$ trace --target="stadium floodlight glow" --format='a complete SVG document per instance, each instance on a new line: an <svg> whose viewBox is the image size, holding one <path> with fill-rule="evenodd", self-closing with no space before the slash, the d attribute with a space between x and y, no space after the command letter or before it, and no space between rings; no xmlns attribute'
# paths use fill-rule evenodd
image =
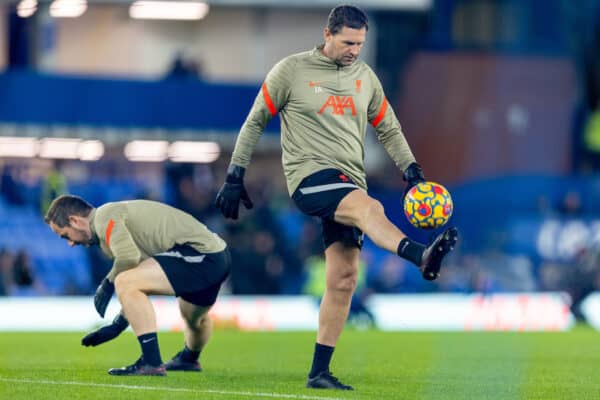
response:
<svg viewBox="0 0 600 400"><path fill-rule="evenodd" d="M61 138L43 138L40 143L39 154L40 158L61 159L78 159L78 148L82 140L81 139Z"/></svg>
<svg viewBox="0 0 600 400"><path fill-rule="evenodd" d="M58 18L75 18L80 16L86 11L87 7L87 0L54 0L50 7L50 16Z"/></svg>
<svg viewBox="0 0 600 400"><path fill-rule="evenodd" d="M126 158L131 161L150 162L161 162L167 160L167 152L169 144L167 141L151 141L135 140L126 144L124 151Z"/></svg>
<svg viewBox="0 0 600 400"><path fill-rule="evenodd" d="M433 0L390 0L382 1L384 0L374 1L383 8L410 10L428 10L432 8L433 4Z"/></svg>
<svg viewBox="0 0 600 400"><path fill-rule="evenodd" d="M79 159L83 161L95 161L100 159L104 154L105 149L103 143L98 140L86 140L81 143L78 147L77 151Z"/></svg>
<svg viewBox="0 0 600 400"><path fill-rule="evenodd" d="M32 16L37 10L38 5L38 1L36 0L21 0L17 6L17 15L22 18L27 18Z"/></svg>
<svg viewBox="0 0 600 400"><path fill-rule="evenodd" d="M205 17L209 11L209 6L207 3L196 1L182 2L184 1L161 1L139 0L133 3L130 7L129 12L130 17L136 19L151 19L174 20L199 20Z"/></svg>
<svg viewBox="0 0 600 400"><path fill-rule="evenodd" d="M0 137L0 157L8 157L31 158L36 157L38 150L39 142L36 138L24 137Z"/></svg>
<svg viewBox="0 0 600 400"><path fill-rule="evenodd" d="M181 141L176 141L169 146L168 154L171 161L176 162L205 163L210 163L216 161L220 154L220 146L214 142L203 142Z"/></svg>

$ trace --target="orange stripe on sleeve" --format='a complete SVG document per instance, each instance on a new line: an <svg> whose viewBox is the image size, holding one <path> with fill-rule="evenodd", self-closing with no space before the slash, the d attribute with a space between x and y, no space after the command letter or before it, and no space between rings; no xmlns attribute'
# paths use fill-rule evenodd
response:
<svg viewBox="0 0 600 400"><path fill-rule="evenodd" d="M112 220L109 220L108 225L106 230L105 239L107 247L110 247L110 241L111 235L114 225L114 220L110 219Z"/></svg>
<svg viewBox="0 0 600 400"><path fill-rule="evenodd" d="M267 83L263 83L262 87L262 91L265 102L272 116L274 116L277 114L277 110L276 110L268 91L266 84Z"/></svg>
<svg viewBox="0 0 600 400"><path fill-rule="evenodd" d="M387 109L387 100L384 96L383 102L382 104L379 112L375 119L372 122L372 126L376 128L378 124L379 124L384 117Z"/></svg>

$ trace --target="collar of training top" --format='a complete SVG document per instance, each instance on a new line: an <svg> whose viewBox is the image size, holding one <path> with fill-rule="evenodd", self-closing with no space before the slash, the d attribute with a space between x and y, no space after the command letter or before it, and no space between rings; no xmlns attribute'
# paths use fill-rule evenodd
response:
<svg viewBox="0 0 600 400"><path fill-rule="evenodd" d="M358 59L350 65L346 66L340 65L330 58L324 55L322 52L325 44L323 43L316 46L312 51L312 55L318 60L331 67L347 69L352 68L358 65Z"/></svg>
<svg viewBox="0 0 600 400"><path fill-rule="evenodd" d="M94 223L95 218L96 214L96 208L94 208L90 211L89 218L89 223L90 229L92 236L92 240L90 244L98 244L99 242L99 238L96 231Z"/></svg>

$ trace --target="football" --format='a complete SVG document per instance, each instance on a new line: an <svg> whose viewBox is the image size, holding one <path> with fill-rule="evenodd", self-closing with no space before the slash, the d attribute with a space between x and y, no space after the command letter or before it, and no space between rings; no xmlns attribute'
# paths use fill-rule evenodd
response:
<svg viewBox="0 0 600 400"><path fill-rule="evenodd" d="M453 202L447 189L443 186L437 183L429 182L420 183L414 186L409 190L404 199L404 212L407 218L412 225L418 228L425 229L433 229L438 228L446 224L452 215L453 209Z"/></svg>

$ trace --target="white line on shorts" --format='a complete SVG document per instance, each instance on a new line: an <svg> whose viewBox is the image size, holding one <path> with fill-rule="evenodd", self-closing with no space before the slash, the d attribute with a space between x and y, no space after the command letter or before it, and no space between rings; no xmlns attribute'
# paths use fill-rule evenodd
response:
<svg viewBox="0 0 600 400"><path fill-rule="evenodd" d="M334 183L332 184L327 184L314 186L310 187L300 188L300 192L305 195L310 194L317 193L334 190L342 188L354 188L358 189L357 185L350 183Z"/></svg>
<svg viewBox="0 0 600 400"><path fill-rule="evenodd" d="M47 385L83 386L88 387L97 387L149 391L180 392L202 394L212 394L228 396L232 395L254 397L278 398L311 400L342 400L341 398L331 397L322 397L316 396L275 393L240 391L212 390L213 389L200 390L183 388L179 388L156 386L147 386L116 384L109 384L88 382L66 381L39 380L10 378L0 377L0 381L8 382Z"/></svg>

